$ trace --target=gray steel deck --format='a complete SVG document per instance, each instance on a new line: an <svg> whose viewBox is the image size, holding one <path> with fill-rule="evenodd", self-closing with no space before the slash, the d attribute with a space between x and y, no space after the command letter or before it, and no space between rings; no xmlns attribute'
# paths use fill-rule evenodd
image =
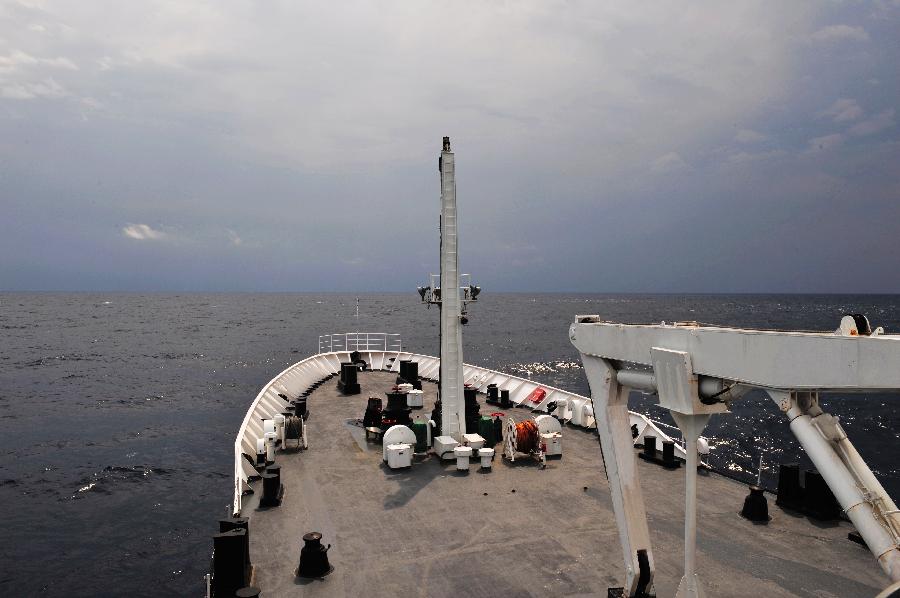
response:
<svg viewBox="0 0 900 598"><path fill-rule="evenodd" d="M286 493L278 508L257 509L258 494L246 497L242 515L249 518L254 580L265 596L416 596L443 597L480 596L606 596L606 587L620 583L622 564L621 550L596 435L580 429L564 428L563 457L542 470L530 458L508 464L497 455L492 473L480 473L474 459L469 474L457 474L454 461L439 462L434 458L416 464L408 471L394 472L381 465L381 444L365 444L362 430L348 426L346 420L362 417L367 396L383 396L397 374L375 372L359 374L363 394L347 397L337 394L334 378L309 396L309 450L298 454L278 454ZM747 487L714 474L699 478L698 569L709 597L871 597L889 583L868 550L847 540L849 524L820 524L769 504L773 520L767 525L755 525L738 516ZM647 505L656 565L656 589L659 597L674 596L683 568L683 469L671 471L638 460ZM335 572L321 580L300 580L294 576L304 532L322 531ZM423 382L427 404L422 415L430 414L436 391L435 385ZM493 407L482 405L483 415Z"/></svg>

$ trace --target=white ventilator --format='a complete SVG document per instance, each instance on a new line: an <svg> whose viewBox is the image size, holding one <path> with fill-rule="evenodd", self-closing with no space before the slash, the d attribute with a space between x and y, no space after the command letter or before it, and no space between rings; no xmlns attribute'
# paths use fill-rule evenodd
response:
<svg viewBox="0 0 900 598"><path fill-rule="evenodd" d="M453 450L456 461L456 469L459 471L469 471L469 462L474 450L468 446L458 446Z"/></svg>
<svg viewBox="0 0 900 598"><path fill-rule="evenodd" d="M277 439L281 446L284 447L285 437L285 416L282 414L277 414L273 417Z"/></svg>
<svg viewBox="0 0 900 598"><path fill-rule="evenodd" d="M490 469L492 466L492 462L496 451L492 448L481 448L477 451L480 461L480 465L481 469Z"/></svg>
<svg viewBox="0 0 900 598"><path fill-rule="evenodd" d="M571 424L578 426L585 426L585 416L586 412L584 408L588 403L587 399L577 398L573 398L568 401L569 418L567 418Z"/></svg>
<svg viewBox="0 0 900 598"><path fill-rule="evenodd" d="M567 420L571 418L571 413L569 409L569 401L566 399L558 399L556 402L556 409L554 414L559 420L563 421Z"/></svg>
<svg viewBox="0 0 900 598"><path fill-rule="evenodd" d="M900 336L883 334L881 328L872 332L863 316L847 316L835 333L785 332L712 327L691 323L668 325L630 325L602 322L598 316L578 316L570 329L570 341L580 351L590 389L626 567L625 592L629 596L652 589L654 566L645 509L635 459L627 401L631 389L658 394L660 406L669 409L684 437L686 458L685 569L676 597L685 598L704 595L696 568L697 486L698 453L709 447L699 436L711 415L727 413L729 405L755 387L767 392L789 419L791 429L889 578L900 581L900 512L850 442L836 418L824 412L819 405L819 392L900 391Z"/></svg>
<svg viewBox="0 0 900 598"><path fill-rule="evenodd" d="M264 433L266 462L271 463L275 461L276 435L274 431L271 432Z"/></svg>

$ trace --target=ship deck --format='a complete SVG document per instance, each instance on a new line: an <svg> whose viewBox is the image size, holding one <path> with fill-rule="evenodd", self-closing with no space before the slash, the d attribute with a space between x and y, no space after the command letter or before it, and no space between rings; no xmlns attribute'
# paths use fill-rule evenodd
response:
<svg viewBox="0 0 900 598"><path fill-rule="evenodd" d="M242 516L249 517L254 582L265 596L424 596L433 597L486 596L606 596L606 587L620 585L623 565L617 529L597 436L589 431L568 427L563 429L563 457L549 461L544 471L529 457L509 463L501 458L499 445L491 472L481 473L474 458L469 473L457 473L454 462L430 457L407 470L391 471L381 463L381 445L365 441L363 430L346 422L362 417L368 396L385 397L397 374L367 371L359 374L362 394L342 397L335 388L336 379L323 384L309 396L308 450L298 453L277 453L285 491L280 507L259 509L260 481L253 482L256 494L245 497ZM770 524L758 526L738 516L748 488L714 473L699 478L698 571L708 596L749 597L761 596L872 597L889 583L867 549L846 539L852 528L848 523L820 523L777 507L769 495ZM655 588L659 596L673 596L683 571L684 470L669 470L637 460L647 508L656 567ZM303 533L321 531L334 572L319 580L295 578ZM424 381L425 415L430 414L436 393L435 384ZM509 412L525 416L529 411L517 408ZM483 415L495 410L482 404Z"/></svg>

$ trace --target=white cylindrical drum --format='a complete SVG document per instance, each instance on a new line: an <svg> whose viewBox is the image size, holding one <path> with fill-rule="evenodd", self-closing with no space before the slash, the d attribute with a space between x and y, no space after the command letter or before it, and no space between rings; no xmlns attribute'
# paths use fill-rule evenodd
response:
<svg viewBox="0 0 900 598"><path fill-rule="evenodd" d="M454 449L454 454L456 458L456 469L460 471L469 471L469 461L472 454L472 450L471 447L465 446L459 446Z"/></svg>
<svg viewBox="0 0 900 598"><path fill-rule="evenodd" d="M495 452L494 448L482 448L478 450L478 455L480 459L480 465L482 469L490 469L492 466L492 462Z"/></svg>
<svg viewBox="0 0 900 598"><path fill-rule="evenodd" d="M263 430L264 434L272 432L272 433L276 432L274 420L270 419L263 419Z"/></svg>
<svg viewBox="0 0 900 598"><path fill-rule="evenodd" d="M275 432L269 432L264 435L265 440L266 462L270 463L275 461L275 446L276 436Z"/></svg>
<svg viewBox="0 0 900 598"><path fill-rule="evenodd" d="M567 399L559 399L555 402L557 403L557 407L554 414L556 417L562 420L569 419L570 415L569 410L569 403Z"/></svg>
<svg viewBox="0 0 900 598"><path fill-rule="evenodd" d="M256 445L257 455L265 455L266 451L265 444L265 439L263 438L258 438L257 441Z"/></svg>
<svg viewBox="0 0 900 598"><path fill-rule="evenodd" d="M285 416L282 414L277 414L274 416L275 430L277 436L277 440L281 443L282 447L284 446L285 436Z"/></svg>
<svg viewBox="0 0 900 598"><path fill-rule="evenodd" d="M710 447L707 438L700 436L697 441L697 446L698 454L703 456L708 455L710 451Z"/></svg>

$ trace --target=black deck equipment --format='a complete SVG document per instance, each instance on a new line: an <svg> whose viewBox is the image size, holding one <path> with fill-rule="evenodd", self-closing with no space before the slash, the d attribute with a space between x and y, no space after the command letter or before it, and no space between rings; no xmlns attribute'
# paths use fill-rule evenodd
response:
<svg viewBox="0 0 900 598"><path fill-rule="evenodd" d="M260 506L267 507L280 506L284 491L284 488L280 480L280 465L273 464L266 467L265 473L262 474L263 494L260 500Z"/></svg>
<svg viewBox="0 0 900 598"><path fill-rule="evenodd" d="M749 488L750 492L745 499L741 514L745 518L756 523L767 523L770 519L768 512L768 507L767 500L761 487L752 484Z"/></svg>
<svg viewBox="0 0 900 598"><path fill-rule="evenodd" d="M408 406L406 393L398 392L387 392L387 405L382 412L381 422L380 426L383 432L394 425L401 425L410 426L412 422L410 416L412 409Z"/></svg>
<svg viewBox="0 0 900 598"><path fill-rule="evenodd" d="M380 427L382 419L382 399L375 397L370 397L368 400L366 410L363 419L363 425L365 428Z"/></svg>
<svg viewBox="0 0 900 598"><path fill-rule="evenodd" d="M420 390L422 389L421 381L418 372L418 362L408 359L400 361L399 375L396 380L396 384L405 383L412 384L415 389Z"/></svg>
<svg viewBox="0 0 900 598"><path fill-rule="evenodd" d="M320 578L332 572L333 568L328 561L327 552L331 546L330 544L326 547L321 544L322 534L318 532L310 532L303 536L304 545L301 550L299 565L297 571L297 576L304 578Z"/></svg>
<svg viewBox="0 0 900 598"><path fill-rule="evenodd" d="M474 387L466 386L464 389L465 413L466 430L470 433L477 433L478 429L478 424L480 417L480 406L477 400L477 391Z"/></svg>
<svg viewBox="0 0 900 598"><path fill-rule="evenodd" d="M338 390L342 392L345 395L352 395L360 393L360 386L357 381L358 366L352 363L342 363L341 365L340 378L337 385Z"/></svg>
<svg viewBox="0 0 900 598"><path fill-rule="evenodd" d="M492 405L500 405L500 399L499 390L496 384L492 384L487 385L486 398L486 403Z"/></svg>
<svg viewBox="0 0 900 598"><path fill-rule="evenodd" d="M248 544L247 529L233 529L213 535L214 544L212 593L215 598L233 597L237 590L247 585L249 581L247 574L250 565L245 562L248 551L244 546Z"/></svg>
<svg viewBox="0 0 900 598"><path fill-rule="evenodd" d="M674 441L670 440L664 440L662 444L662 451L658 451L656 447L657 436L645 435L644 439L643 450L639 455L640 458L649 462L655 463L669 469L680 468L681 462L674 456Z"/></svg>

